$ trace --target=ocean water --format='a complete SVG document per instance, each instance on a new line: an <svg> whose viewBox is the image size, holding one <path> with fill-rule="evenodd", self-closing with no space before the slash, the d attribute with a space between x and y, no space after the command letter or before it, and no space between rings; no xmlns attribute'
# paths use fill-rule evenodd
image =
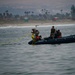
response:
<svg viewBox="0 0 75 75"><path fill-rule="evenodd" d="M28 43L31 39L31 33L30 33L32 28L36 28L34 27L36 26L31 26L25 27L26 26L21 27L19 26L20 27L14 26L15 27L11 26L7 26L9 27L0 27L0 75L75 75L75 43L61 44L49 45L51 44L43 45L28 45ZM71 35L75 34L75 25L71 24L73 25L55 25L56 30L57 29L60 29L62 33L63 36ZM51 26L38 26L36 27L40 32L40 34L42 35L42 39L44 37L48 37L50 33L50 30Z"/></svg>

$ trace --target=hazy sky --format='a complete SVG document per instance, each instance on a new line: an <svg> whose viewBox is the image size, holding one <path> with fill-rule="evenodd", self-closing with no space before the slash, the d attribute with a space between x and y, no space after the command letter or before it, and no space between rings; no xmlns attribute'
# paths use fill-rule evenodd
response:
<svg viewBox="0 0 75 75"><path fill-rule="evenodd" d="M59 12L60 9L61 11L61 9L65 11L71 10L70 9L72 4L73 6L75 4L75 0L0 0L0 7L4 7L16 9L35 9L39 11L40 9L45 8L51 11L55 12Z"/></svg>

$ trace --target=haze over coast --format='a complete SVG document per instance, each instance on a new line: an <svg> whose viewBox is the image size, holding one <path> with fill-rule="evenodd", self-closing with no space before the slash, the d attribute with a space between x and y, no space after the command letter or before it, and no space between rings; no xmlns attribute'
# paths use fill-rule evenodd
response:
<svg viewBox="0 0 75 75"><path fill-rule="evenodd" d="M72 12L71 8L73 4L75 7L75 0L0 0L0 26L14 25L15 27L15 25L19 26L22 25L20 26L33 25L37 25L37 24L41 25L39 24L44 25L42 24L46 25L49 24L47 25L62 24L75 24L75 20L72 20L72 17L74 12L72 13L70 12ZM25 18L28 18L28 20L26 23ZM57 18L57 19L54 18L58 17Z"/></svg>
<svg viewBox="0 0 75 75"><path fill-rule="evenodd" d="M70 7L73 5L75 5L75 0L0 0L0 12L4 12L6 10L10 10L8 11L15 13L13 14L17 14L24 15L24 11L28 10L32 10L36 12L37 13L41 13L41 11L39 10L44 9L45 9L49 10L51 14L59 13L61 9L62 9L64 13L66 12L70 12Z"/></svg>

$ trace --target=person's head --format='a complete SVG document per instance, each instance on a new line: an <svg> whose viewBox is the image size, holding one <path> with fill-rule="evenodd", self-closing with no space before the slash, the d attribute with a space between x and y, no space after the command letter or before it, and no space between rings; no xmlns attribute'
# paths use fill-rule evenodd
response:
<svg viewBox="0 0 75 75"><path fill-rule="evenodd" d="M33 27L32 31L36 30L34 29Z"/></svg>
<svg viewBox="0 0 75 75"><path fill-rule="evenodd" d="M51 27L54 29L54 26Z"/></svg>
<svg viewBox="0 0 75 75"><path fill-rule="evenodd" d="M37 29L32 29L33 34L36 30Z"/></svg>
<svg viewBox="0 0 75 75"><path fill-rule="evenodd" d="M60 30L57 31L60 32Z"/></svg>
<svg viewBox="0 0 75 75"><path fill-rule="evenodd" d="M38 32L38 30L35 31Z"/></svg>

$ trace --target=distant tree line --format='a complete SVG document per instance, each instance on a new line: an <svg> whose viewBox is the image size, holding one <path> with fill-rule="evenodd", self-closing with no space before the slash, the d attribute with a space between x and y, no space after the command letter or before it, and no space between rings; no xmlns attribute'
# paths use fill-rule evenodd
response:
<svg viewBox="0 0 75 75"><path fill-rule="evenodd" d="M35 14L35 12L33 11L25 11L23 16L16 14L18 15L13 15L11 12L10 14L8 10L7 9L4 13L0 13L0 19L5 20L24 20L25 18L26 17L31 20L54 20L54 18L57 18L61 20L62 19L71 19L75 20L75 6L73 4L71 7L71 12L69 14L67 11L64 15L62 8L60 11L62 13L57 13L54 15L53 15L46 9L41 9L41 12L43 13L39 14Z"/></svg>
<svg viewBox="0 0 75 75"><path fill-rule="evenodd" d="M75 20L75 6L73 4L71 7L71 15L73 20Z"/></svg>

